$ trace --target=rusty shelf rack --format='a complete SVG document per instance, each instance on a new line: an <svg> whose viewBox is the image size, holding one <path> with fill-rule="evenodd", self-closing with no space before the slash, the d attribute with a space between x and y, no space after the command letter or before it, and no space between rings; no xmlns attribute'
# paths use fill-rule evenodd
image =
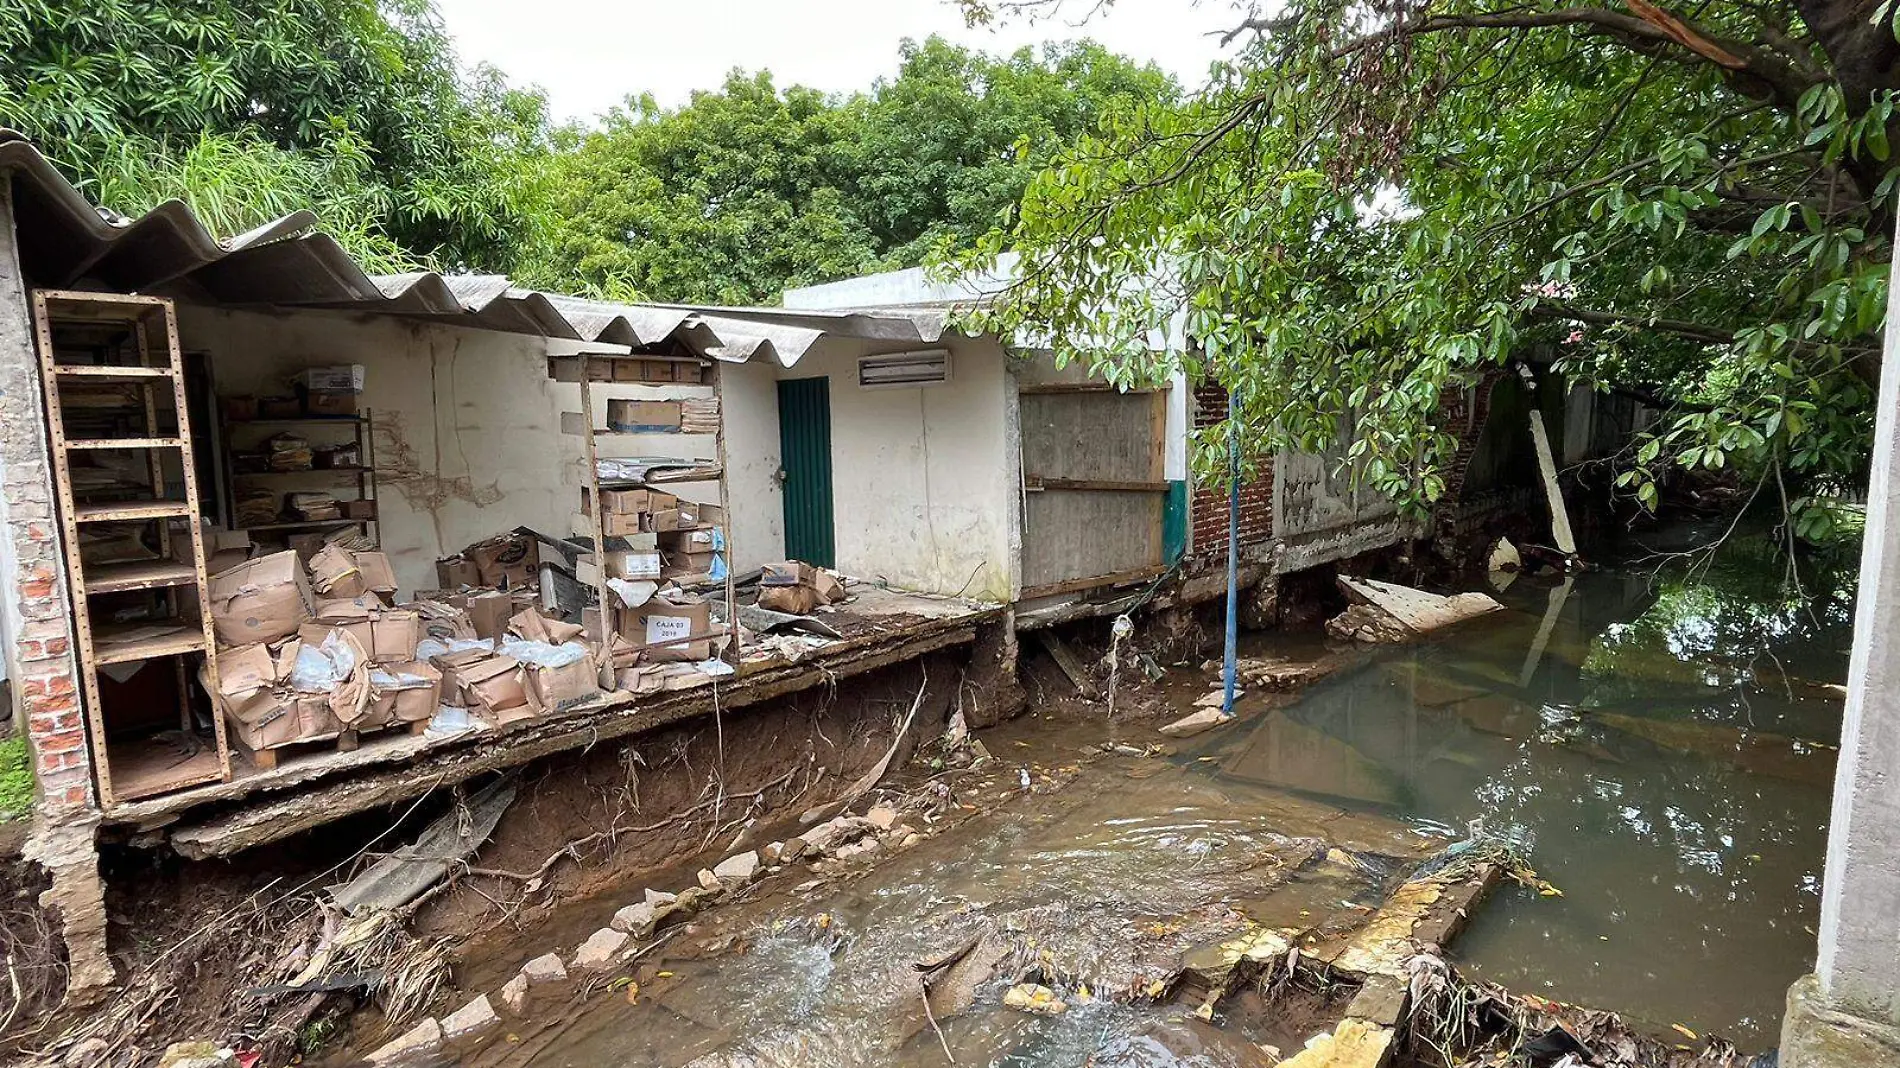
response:
<svg viewBox="0 0 1900 1068"><path fill-rule="evenodd" d="M215 745L180 756L175 746L152 739L133 744L112 740L100 682L100 667L167 659L175 665L183 737L195 739L192 695L185 657L205 656L205 683L215 689L218 678L193 445L175 311L171 300L146 296L36 290L32 304L71 597L88 736L102 806L231 778L230 753L222 717L212 716ZM144 499L82 502L73 482L74 453L102 450L146 452ZM156 529L157 557L87 562L81 548L81 527L128 523ZM72 422L84 424L88 435L98 434L93 424L103 415L125 436L70 436L64 391L67 387L120 392L123 406L76 405ZM125 623L94 622L95 598L148 595L142 610L162 613L158 618ZM173 497L169 469L176 466L182 495ZM171 432L161 428L165 411L171 412Z"/></svg>

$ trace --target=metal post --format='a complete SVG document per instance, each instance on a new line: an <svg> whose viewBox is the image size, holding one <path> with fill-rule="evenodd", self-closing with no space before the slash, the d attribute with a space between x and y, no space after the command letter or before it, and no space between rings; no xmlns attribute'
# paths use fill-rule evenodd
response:
<svg viewBox="0 0 1900 1068"><path fill-rule="evenodd" d="M1228 389L1228 439L1229 509L1226 608L1223 674L1224 694L1222 709L1224 716L1232 717L1236 694L1238 609L1237 573L1240 514L1240 484L1239 429L1236 399L1237 385L1236 381Z"/></svg>

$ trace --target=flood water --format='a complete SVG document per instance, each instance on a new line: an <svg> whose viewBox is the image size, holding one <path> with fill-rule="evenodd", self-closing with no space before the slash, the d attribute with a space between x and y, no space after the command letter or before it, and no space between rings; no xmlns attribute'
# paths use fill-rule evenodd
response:
<svg viewBox="0 0 1900 1068"><path fill-rule="evenodd" d="M1676 1024L1729 1036L1748 1049L1773 1046L1787 986L1810 966L1842 700L1822 685L1845 679L1853 590L1833 585L1834 574L1806 576L1817 598L1805 607L1783 587L1780 566L1756 544L1738 543L1695 581L1636 562L1639 545L1614 546L1611 566L1557 587L1521 580L1499 596L1513 611L1475 623L1430 644L1382 655L1367 669L1320 684L1290 709L1271 714L1241 746L1223 749L1221 776L1297 789L1403 815L1456 838L1473 821L1521 844L1540 873L1565 892L1561 900L1506 890L1481 911L1452 953L1470 972L1519 991L1621 1012L1655 1032Z"/></svg>
<svg viewBox="0 0 1900 1068"><path fill-rule="evenodd" d="M1082 1001L1052 1019L1002 1009L1000 983L976 991L974 1004L941 1020L941 1040L924 1019L914 963L999 932L1074 988L1109 992L1137 987L1200 946L1253 923L1306 926L1374 904L1406 864L1464 836L1473 824L1516 841L1563 898L1501 889L1452 950L1466 971L1520 991L1616 1011L1653 1032L1675 1024L1731 1037L1747 1050L1771 1047L1786 986L1809 968L1841 700L1825 686L1844 679L1853 591L1811 574L1807 607L1786 591L1773 557L1742 544L1693 581L1648 561L1634 543L1599 551L1609 566L1559 584L1522 578L1499 596L1509 609L1424 645L1377 652L1287 704L1249 698L1240 723L1182 744L1166 758L1081 754L1106 728L1026 719L983 736L1000 768L966 797L990 810L853 880L712 911L700 932L648 960L636 1003L604 994L550 1035L498 1055L498 1063L544 1065L943 1065L946 1044L958 1065L1259 1065L1263 1044L1291 1053L1310 1032L1302 1020L1236 1012L1210 1026L1169 1008ZM1365 870L1313 863L1315 842L1371 861ZM1176 676L1170 684L1190 700L1207 682ZM1251 650L1265 655L1286 642L1263 636Z"/></svg>

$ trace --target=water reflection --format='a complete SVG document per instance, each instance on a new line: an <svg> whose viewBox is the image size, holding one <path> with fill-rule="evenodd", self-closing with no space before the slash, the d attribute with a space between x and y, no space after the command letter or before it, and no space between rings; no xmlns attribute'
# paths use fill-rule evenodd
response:
<svg viewBox="0 0 1900 1068"><path fill-rule="evenodd" d="M1811 605L1786 587L1774 557L1740 543L1694 577L1627 563L1552 586L1519 581L1505 595L1511 612L1474 623L1441 642L1388 654L1360 672L1328 682L1286 709L1270 713L1239 743L1223 739L1222 777L1398 812L1455 837L1474 821L1527 844L1540 871L1567 893L1560 901L1507 893L1485 910L1458 949L1477 973L1518 988L1619 1010L1656 1028L1676 1022L1768 1046L1788 983L1809 967L1841 699L1826 685L1844 678L1854 591L1835 571L1808 575Z"/></svg>

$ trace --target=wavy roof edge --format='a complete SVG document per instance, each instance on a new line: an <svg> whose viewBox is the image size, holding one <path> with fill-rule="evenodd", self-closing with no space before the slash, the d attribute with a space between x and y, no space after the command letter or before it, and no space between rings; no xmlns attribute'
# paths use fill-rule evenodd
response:
<svg viewBox="0 0 1900 1068"><path fill-rule="evenodd" d="M941 309L895 314L774 308L615 303L518 287L504 276L423 272L372 276L333 237L321 232L315 214L303 209L241 235L219 239L184 201L170 200L133 219L96 206L62 175L24 134L0 127L0 173L9 174L21 267L32 285L49 288L80 288L169 295L194 303L351 311L419 318L465 327L638 348L676 339L702 355L735 362L768 357L788 368L826 337L849 338L884 346L933 345L942 340L947 320Z"/></svg>

